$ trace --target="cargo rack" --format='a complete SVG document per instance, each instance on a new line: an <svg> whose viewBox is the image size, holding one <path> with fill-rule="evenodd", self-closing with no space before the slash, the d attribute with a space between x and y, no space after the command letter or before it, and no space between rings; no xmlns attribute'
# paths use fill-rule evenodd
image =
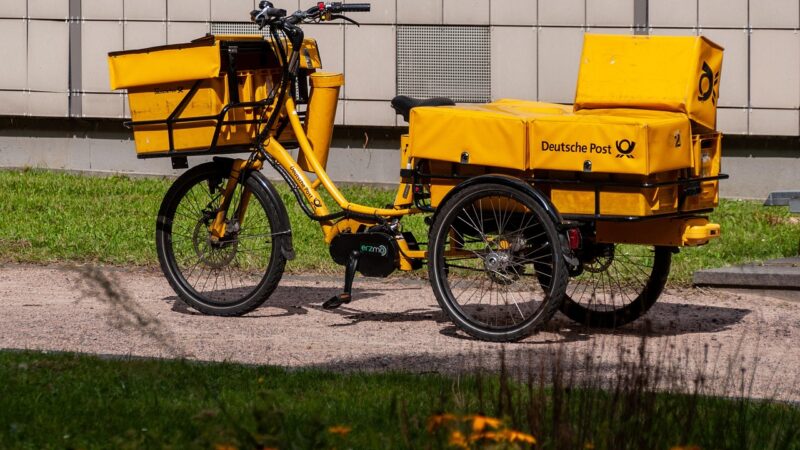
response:
<svg viewBox="0 0 800 450"><path fill-rule="evenodd" d="M252 102L240 102L237 84L237 73L236 56L243 51L255 51L263 52L268 45L263 40L254 43L238 41L222 41L220 49L224 56L227 56L227 67L224 69L228 76L228 90L231 101L225 105L218 114L181 118L180 116L196 94L203 80L196 80L188 92L166 119L139 121L132 120L123 122L124 127L131 129L143 126L166 126L168 135L169 149L163 152L137 153L138 159L172 157L173 168L186 168L186 157L214 154L231 154L251 151L254 143L218 146L219 139L223 126L238 125L255 125L257 129L257 140L261 138L262 132L261 128L265 122L259 113L254 114L254 120L225 120L229 112L239 109L250 108L262 110L275 103L276 97L273 93L263 100ZM176 124L180 124L212 121L216 123L214 133L208 148L196 150L175 150L174 129ZM290 95L294 95L297 104L307 104L309 99L308 90L308 78L298 77L292 83ZM277 121L275 135L279 137L290 123L288 116ZM280 141L288 148L295 148L300 145L295 141ZM304 120L306 113L298 111L301 120Z"/></svg>
<svg viewBox="0 0 800 450"><path fill-rule="evenodd" d="M645 182L611 181L592 181L576 179L545 178L535 177L521 178L526 182L543 185L565 185L588 186L592 187L594 191L594 214L562 214L566 220L596 220L626 222L631 222L674 217L682 217L712 212L713 208L690 211L680 211L684 201L687 197L700 194L701 183L725 180L731 177L727 174L720 174L715 176L692 178L684 178L671 181ZM622 216L604 215L600 213L601 207L600 194L603 188L613 187L618 188L635 188L644 189L670 186L680 186L678 212L660 214L654 214L650 216ZM463 180L471 178L473 176L453 174L449 175L428 173L423 172L418 169L401 169L401 178L412 178L412 186L420 186L420 179L440 179ZM434 212L435 208L423 204L419 195L415 190L414 199L415 207L423 211Z"/></svg>

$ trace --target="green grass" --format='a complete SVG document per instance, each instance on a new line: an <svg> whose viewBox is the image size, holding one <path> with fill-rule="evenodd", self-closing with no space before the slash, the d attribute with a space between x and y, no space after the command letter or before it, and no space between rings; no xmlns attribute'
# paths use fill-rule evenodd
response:
<svg viewBox="0 0 800 450"><path fill-rule="evenodd" d="M0 234L0 260L26 263L90 262L117 265L157 266L154 237L156 217L162 198L173 181L166 179L133 179L121 176L95 177L37 170L0 171L0 191L5 196L0 206ZM305 216L288 187L282 183L276 183L291 218L297 259L287 266L289 271L301 272L305 271L324 272L341 270L331 260L319 226ZM393 202L395 193L388 190L357 186L341 188L348 200L362 204L384 206ZM420 216L406 220L407 228L419 235L424 235L424 224Z"/></svg>
<svg viewBox="0 0 800 450"><path fill-rule="evenodd" d="M132 179L125 177L91 177L35 170L20 171L0 171L0 191L4 196L0 209L0 260L29 263L90 262L118 265L157 266L154 238L155 220L160 201L172 181L161 179ZM697 269L797 255L800 238L800 224L792 220L787 208L765 208L754 202L724 201L711 218L723 226L723 237L702 248L685 249L674 260L672 281L686 284ZM289 211L294 233L294 243L298 258L287 266L291 272L340 272L341 268L332 263L318 226L306 218L286 186L278 183L278 188ZM342 190L349 200L366 205L385 206L393 201L394 191L365 187L347 187ZM420 241L426 241L426 228L421 216L404 218L405 229L413 231Z"/></svg>
<svg viewBox="0 0 800 450"><path fill-rule="evenodd" d="M426 428L429 417L442 411L462 415L481 413L504 418L509 427L534 435L539 441L538 449L669 449L675 445L697 445L703 449L799 449L800 408L763 401L652 393L647 371L620 371L622 380L628 380L611 391L573 386L567 370L552 373L559 382L547 388L537 382L515 383L504 377L470 375L457 380L438 375L384 374L340 374L311 370L288 371L282 369L224 364L199 364L180 361L108 360L76 355L0 352L0 448L215 448L216 444L243 448L310 448L405 449L445 448L449 430L433 434ZM346 426L352 430L345 438L330 433L330 426Z"/></svg>
<svg viewBox="0 0 800 450"><path fill-rule="evenodd" d="M718 207L710 216L711 221L720 224L722 228L722 237L702 247L686 248L673 260L672 273L672 280L683 282L690 280L693 272L699 269L720 267L747 262L756 262L776 258L796 256L800 253L800 216L792 216L787 207L764 207L760 202L727 200L723 200Z"/></svg>

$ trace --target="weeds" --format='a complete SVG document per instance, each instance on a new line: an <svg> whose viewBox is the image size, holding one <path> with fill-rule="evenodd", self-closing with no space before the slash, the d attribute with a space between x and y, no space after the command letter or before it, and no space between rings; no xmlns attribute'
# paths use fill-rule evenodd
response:
<svg viewBox="0 0 800 450"><path fill-rule="evenodd" d="M800 449L800 411L795 404L749 398L752 378L751 361L737 356L719 363L715 374L714 354L694 355L668 345L654 349L645 335L634 348L619 346L617 361L611 365L597 363L596 355L571 352L561 345L543 351L500 349L498 373L477 364L478 355L466 355L459 375L445 377L437 375L337 373L167 361L101 361L94 358L63 355L0 353L0 393L8 404L0 413L0 447L58 447L50 433L69 434L73 447L102 448L109 442L124 443L128 448L158 447L247 449L376 448L399 449L550 449L554 450L725 449ZM95 423L93 416L105 417L103 423ZM697 367L690 367L688 360L698 360Z"/></svg>
<svg viewBox="0 0 800 450"><path fill-rule="evenodd" d="M118 279L111 274L91 265L73 267L81 276L77 287L82 293L84 298L96 299L106 306L110 324L116 329L127 330L138 333L154 341L162 347L170 357L183 357L186 353L156 317L138 304L135 300L120 284Z"/></svg>

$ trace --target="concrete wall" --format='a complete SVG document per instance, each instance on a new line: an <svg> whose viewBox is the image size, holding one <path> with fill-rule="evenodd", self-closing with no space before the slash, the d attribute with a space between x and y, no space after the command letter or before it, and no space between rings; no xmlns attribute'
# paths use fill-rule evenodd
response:
<svg viewBox="0 0 800 450"><path fill-rule="evenodd" d="M173 171L169 159L137 160L130 134L117 122L102 122L92 121L24 119L11 126L6 119L0 121L0 167L36 167L103 174L120 173L135 176L178 176L182 171ZM727 198L765 199L769 193L776 191L795 191L800 189L800 140L793 138L728 137L724 142L723 171L731 175L731 180L722 182L721 194ZM399 131L394 129L344 129L339 130L335 135L328 170L333 181L349 183L366 183L390 186L396 186L399 175ZM188 162L193 166L209 159L204 157L191 157ZM264 169L268 176L274 179L281 179L272 169Z"/></svg>
<svg viewBox="0 0 800 450"><path fill-rule="evenodd" d="M723 195L763 199L770 191L800 189L800 7L798 0L373 0L371 14L353 14L364 26L328 24L306 26L307 35L318 38L326 71L342 71L348 77L335 123L347 126L351 136L337 140L330 169L336 181L394 183L397 176L397 142L390 140L362 148L364 132L374 137L377 127L393 127L405 125L389 107L389 100L398 92L397 29L403 25L483 26L490 31L491 98L513 97L568 103L573 99L583 32L704 35L726 47L719 112L720 129L728 135L794 136L787 141L747 141L725 146L725 168L735 179L723 185ZM55 126L18 127L13 120L0 120L0 167L36 166L70 170L148 174L174 174L167 160L136 160L130 135L119 127L119 120L128 116L125 94L110 91L106 54L110 51L184 42L203 35L221 23L246 21L257 0L0 0L0 57L5 69L0 80L0 119L4 116L72 118ZM274 0L277 6L292 10L314 3L310 0ZM97 118L117 119L110 126Z"/></svg>
<svg viewBox="0 0 800 450"><path fill-rule="evenodd" d="M307 34L319 40L326 70L345 72L348 82L342 92L343 101L336 123L354 126L390 126L403 125L387 105L397 91L397 27L405 25L449 25L487 27L491 33L491 98L514 97L568 103L573 99L582 39L584 32L704 35L726 47L719 113L721 131L731 134L800 136L800 1L790 0L372 0L373 12L353 15L365 25L326 24L306 26ZM110 92L106 55L109 51L185 42L209 32L215 23L245 21L258 0L3 0L0 4L0 55L7 68L0 80L0 115L101 118L120 118L128 115L124 94ZM275 0L275 5L291 11L314 2L295 0Z"/></svg>

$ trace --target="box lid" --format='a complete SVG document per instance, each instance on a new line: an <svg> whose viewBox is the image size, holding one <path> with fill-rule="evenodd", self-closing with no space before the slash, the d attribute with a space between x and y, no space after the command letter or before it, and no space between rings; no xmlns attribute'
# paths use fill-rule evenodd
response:
<svg viewBox="0 0 800 450"><path fill-rule="evenodd" d="M212 39L185 44L162 46L136 50L109 53L108 61L109 67L110 83L113 90L170 83L179 81L207 79L219 76L221 68L220 47L219 42Z"/></svg>
<svg viewBox="0 0 800 450"><path fill-rule="evenodd" d="M716 112L723 56L723 48L704 37L688 36L631 36L586 34L581 58L574 110L606 108L635 108L679 112L685 113L691 120L711 130L716 129Z"/></svg>

